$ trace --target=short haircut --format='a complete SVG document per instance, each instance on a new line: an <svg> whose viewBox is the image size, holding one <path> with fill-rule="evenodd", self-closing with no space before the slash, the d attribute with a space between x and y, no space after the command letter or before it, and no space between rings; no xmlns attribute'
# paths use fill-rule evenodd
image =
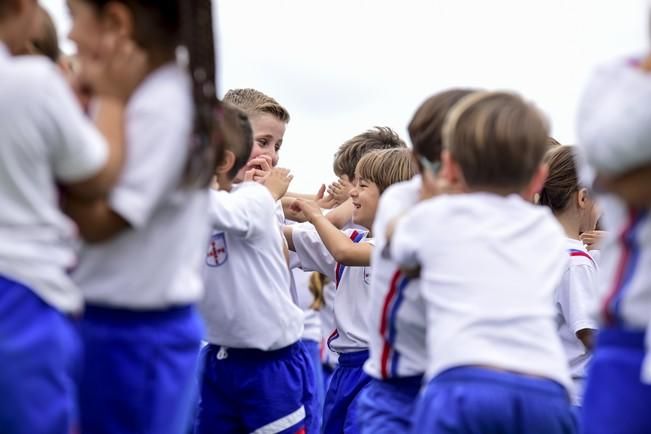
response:
<svg viewBox="0 0 651 434"><path fill-rule="evenodd" d="M432 95L421 104L413 116L408 126L408 130L414 152L432 162L436 162L440 161L442 146L442 131L445 120L448 113L457 102L475 91L471 89L462 89L451 89Z"/></svg>
<svg viewBox="0 0 651 434"><path fill-rule="evenodd" d="M562 211L566 208L573 193L577 192L580 188L576 166L575 153L571 146L558 146L549 150L545 156L544 160L547 164L549 168L549 172L542 190L541 190L538 203L548 207L555 213Z"/></svg>
<svg viewBox="0 0 651 434"><path fill-rule="evenodd" d="M333 166L334 173L338 176L346 175L352 180L355 176L355 170L358 163L363 156L370 151L397 148L406 148L406 144L395 131L388 127L375 127L350 139L341 145L335 154Z"/></svg>
<svg viewBox="0 0 651 434"><path fill-rule="evenodd" d="M380 193L393 184L411 179L417 172L417 168L412 154L408 148L398 148L381 150L377 150L367 153L362 157L357 165L356 172L358 179L364 179L376 184Z"/></svg>
<svg viewBox="0 0 651 434"><path fill-rule="evenodd" d="M443 144L460 167L467 185L472 188L500 189L515 192L523 188L530 182L539 166L546 151L549 134L548 124L540 111L516 94L504 92L476 92L465 97L450 111L443 130Z"/></svg>
<svg viewBox="0 0 651 434"><path fill-rule="evenodd" d="M560 142L555 139L554 137L550 136L549 136L547 140L547 145L548 149L552 149L556 147L562 146Z"/></svg>
<svg viewBox="0 0 651 434"><path fill-rule="evenodd" d="M235 157L235 161L234 165L227 174L229 179L234 179L241 168L245 166L250 156L253 144L253 135L250 123L246 114L234 106L224 103L223 108L222 134L224 150L232 152Z"/></svg>
<svg viewBox="0 0 651 434"><path fill-rule="evenodd" d="M284 123L288 123L290 119L289 112L273 98L257 90L250 88L244 88L240 89L230 89L224 96L223 100L237 107L250 117L259 114L269 114L273 116Z"/></svg>

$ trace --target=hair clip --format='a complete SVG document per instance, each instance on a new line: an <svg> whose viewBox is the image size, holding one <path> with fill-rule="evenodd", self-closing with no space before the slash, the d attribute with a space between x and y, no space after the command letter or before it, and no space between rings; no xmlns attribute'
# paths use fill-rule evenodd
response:
<svg viewBox="0 0 651 434"><path fill-rule="evenodd" d="M419 160L424 169L430 171L435 175L439 172L441 165L440 161L434 162L432 162L423 156L419 156Z"/></svg>

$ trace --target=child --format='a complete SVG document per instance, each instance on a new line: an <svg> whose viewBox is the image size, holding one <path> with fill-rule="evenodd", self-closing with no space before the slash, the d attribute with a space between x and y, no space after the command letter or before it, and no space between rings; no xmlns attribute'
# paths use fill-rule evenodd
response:
<svg viewBox="0 0 651 434"><path fill-rule="evenodd" d="M303 329L303 313L292 301L289 290L289 273L283 250L283 239L275 219L275 201L284 194L291 179L283 169L275 169L265 180L266 187L255 182L232 183L239 170L247 164L253 142L251 130L245 115L240 114L240 136L238 140L227 140L224 163L218 166L216 176L220 191L211 191L211 212L213 231L204 268L207 293L200 307L206 321L208 345L201 351L204 368L201 380L201 399L195 425L195 433L236 432L300 432L306 428L306 400L312 398L308 376L312 373L303 368L309 363L301 349L300 339Z"/></svg>
<svg viewBox="0 0 651 434"><path fill-rule="evenodd" d="M600 327L585 390L582 425L585 433L634 433L651 432L651 415L647 409L651 398L651 279L647 272L651 269L651 219L648 214L651 203L651 150L649 143L651 120L648 99L651 94L651 54L642 59L627 59L615 61L597 71L589 84L580 107L577 130L583 154L596 174L594 188L599 194L600 207L604 210L604 225L607 231L601 246L599 262L601 276L599 310Z"/></svg>
<svg viewBox="0 0 651 434"><path fill-rule="evenodd" d="M567 392L571 384L565 359L554 321L553 293L564 271L567 256L562 230L549 211L533 205L526 199L541 188L546 174L542 159L546 149L547 125L537 110L512 93L476 92L462 99L447 116L443 135L442 176L451 183L458 183L464 194L443 196L421 202L399 221L391 242L391 254L395 260L407 267L421 266L421 292L426 306L428 363L426 375L429 381L416 409L412 433L573 433L575 428Z"/></svg>
<svg viewBox="0 0 651 434"><path fill-rule="evenodd" d="M207 209L208 185L218 158L219 147L215 136L216 110L211 4L208 0L179 1L119 0L71 0L69 4L73 19L70 37L77 45L82 71L100 52L104 42L116 38L143 48L147 55L147 72L130 95L126 114L128 159L120 180L108 199L89 204L71 203L72 212L87 212L104 225L104 230L95 232L94 244L85 244L82 259L72 276L85 292L87 306L81 325L85 363L81 385L81 406L82 432L101 433L147 432L161 434L182 432L187 426L191 408L196 361L202 334L201 322L194 306L203 293L200 271L203 250L209 234ZM179 44L183 44L189 55L189 72L176 64L175 57Z"/></svg>
<svg viewBox="0 0 651 434"><path fill-rule="evenodd" d="M76 260L76 232L73 224L59 209L61 194L81 200L93 200L104 196L118 177L123 161L122 134L122 115L130 85L140 73L138 62L120 46L115 47L114 56L122 61L129 60L120 67L103 68L95 79L107 82L104 90L114 97L102 97L98 104L97 123L107 142L102 138L80 111L68 86L48 59L33 56L11 57L22 52L30 37L29 30L38 12L37 2L1 2L0 7L0 126L2 137L0 152L0 293L0 431L14 434L70 432L77 423L75 378L79 368L80 348L73 317L79 315L83 305L81 292L68 275Z"/></svg>
<svg viewBox="0 0 651 434"><path fill-rule="evenodd" d="M583 388L594 332L597 326L591 315L593 306L597 300L597 267L595 261L580 240L580 234L594 230L598 216L598 209L587 189L579 185L573 149L567 146L560 146L551 150L546 158L549 169L549 174L540 194L539 204L549 207L563 228L567 238L567 249L570 259L560 284L556 289L555 298L557 313L558 332L567 357L574 385L573 404L581 407Z"/></svg>
<svg viewBox="0 0 651 434"><path fill-rule="evenodd" d="M236 179L237 183L245 179L243 174L247 173L256 181L263 179L278 162L286 127L290 119L288 111L274 99L255 89L246 88L229 90L225 95L224 101L233 105L248 115L253 132L254 140L252 151L248 162Z"/></svg>
<svg viewBox="0 0 651 434"><path fill-rule="evenodd" d="M339 354L339 365L335 371L326 395L322 433L359 432L356 417L356 400L360 391L367 385L370 379L363 371L363 365L368 356L368 327L366 319L366 301L369 295L370 273L369 267L373 241L368 231L349 230L342 233L322 214L317 204L297 199L296 205L314 227L286 227L285 232L290 248L298 253L303 269L322 272L336 283L334 310L336 328L328 339L328 346ZM411 178L415 172L410 153L406 148L370 152L359 161L356 171L356 186L351 192L353 207L353 223L368 229L372 226L380 194L391 184Z"/></svg>
<svg viewBox="0 0 651 434"><path fill-rule="evenodd" d="M419 202L421 191L421 179L418 175L410 180L392 185L382 194L373 227L375 246L371 260L372 267L369 306L369 358L363 368L373 379L361 395L358 406L358 418L362 433L409 433L413 409L426 367L425 332L426 324L424 304L420 295L419 280L401 273L396 263L382 253L386 244L386 229L389 222ZM460 99L473 91L464 89L453 89L431 96L418 108L408 127L416 161L422 158L434 163L440 162L442 126L447 113Z"/></svg>

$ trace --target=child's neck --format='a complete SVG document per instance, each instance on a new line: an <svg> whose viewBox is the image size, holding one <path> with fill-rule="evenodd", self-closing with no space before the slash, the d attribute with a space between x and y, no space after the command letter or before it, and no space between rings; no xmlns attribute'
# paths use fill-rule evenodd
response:
<svg viewBox="0 0 651 434"><path fill-rule="evenodd" d="M579 239L580 231L580 225L576 216L572 213L567 211L556 214L556 218L563 228L566 235L569 238L577 240Z"/></svg>
<svg viewBox="0 0 651 434"><path fill-rule="evenodd" d="M233 181L232 179L228 179L228 177L223 174L218 174L216 177L216 184L217 185L213 184L212 188L221 191L225 191L230 192L233 186Z"/></svg>

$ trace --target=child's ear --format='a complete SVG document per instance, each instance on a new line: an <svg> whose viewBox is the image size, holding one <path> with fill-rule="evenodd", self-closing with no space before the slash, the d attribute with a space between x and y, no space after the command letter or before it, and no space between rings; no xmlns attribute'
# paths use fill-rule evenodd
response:
<svg viewBox="0 0 651 434"><path fill-rule="evenodd" d="M536 195L540 193L544 186L549 171L547 163L543 163L538 166L531 180L522 192L522 196L526 199L533 202Z"/></svg>
<svg viewBox="0 0 651 434"><path fill-rule="evenodd" d="M444 149L441 154L441 169L439 175L451 185L455 186L460 185L464 183L463 172L462 174L461 169L448 150Z"/></svg>
<svg viewBox="0 0 651 434"><path fill-rule="evenodd" d="M222 158L216 169L216 174L225 174L229 172L234 166L236 161L236 157L234 153L229 150L225 150Z"/></svg>
<svg viewBox="0 0 651 434"><path fill-rule="evenodd" d="M129 8L123 2L110 1L105 6L102 13L102 21L106 29L116 33L118 36L125 37L133 37L135 28L133 14Z"/></svg>
<svg viewBox="0 0 651 434"><path fill-rule="evenodd" d="M588 200L588 193L586 188L580 188L577 194L577 205L580 209L584 209L587 207L588 203L587 198Z"/></svg>

